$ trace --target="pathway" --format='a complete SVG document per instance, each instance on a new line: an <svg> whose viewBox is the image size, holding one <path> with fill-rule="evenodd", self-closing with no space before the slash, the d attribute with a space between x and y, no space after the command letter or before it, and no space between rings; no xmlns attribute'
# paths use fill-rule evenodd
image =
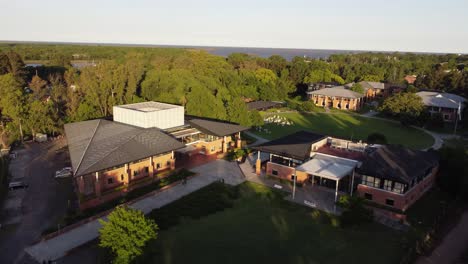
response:
<svg viewBox="0 0 468 264"><path fill-rule="evenodd" d="M243 175L236 163L223 160L217 160L192 169L192 170L200 175L190 178L185 185L179 184L167 189L157 192L150 196L137 201L131 204L129 207L143 211L146 214L155 209L159 208L210 184L223 178L226 183L234 185L240 184L245 180ZM101 225L97 219L96 219L50 239L42 241L25 249L28 254L37 261L41 263L50 260L56 260L66 255L69 251L95 239L98 238L99 232ZM105 216L99 219L106 219Z"/></svg>
<svg viewBox="0 0 468 264"><path fill-rule="evenodd" d="M468 242L468 210L461 217L459 222L445 237L442 241L440 245L432 252L430 256L422 256L417 259L416 264L429 264L444 263L448 264L455 263L462 255L466 249Z"/></svg>
<svg viewBox="0 0 468 264"><path fill-rule="evenodd" d="M250 147L262 144L268 141L270 141L257 135L249 131L244 131L244 133L251 137L255 138L257 140L251 144L248 145L248 147Z"/></svg>

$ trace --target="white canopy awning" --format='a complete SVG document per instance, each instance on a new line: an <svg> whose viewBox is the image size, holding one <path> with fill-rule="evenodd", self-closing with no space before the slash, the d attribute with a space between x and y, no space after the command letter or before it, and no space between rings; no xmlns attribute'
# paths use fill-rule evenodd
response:
<svg viewBox="0 0 468 264"><path fill-rule="evenodd" d="M347 159L337 157L328 155L320 154L316 154L311 160L297 167L296 170L305 172L309 174L334 180L339 180L344 177L352 173L354 169L358 164L358 161Z"/></svg>

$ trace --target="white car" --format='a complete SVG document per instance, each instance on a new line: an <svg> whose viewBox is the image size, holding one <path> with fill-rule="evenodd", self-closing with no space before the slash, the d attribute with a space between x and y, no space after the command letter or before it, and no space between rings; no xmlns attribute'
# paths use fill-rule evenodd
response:
<svg viewBox="0 0 468 264"><path fill-rule="evenodd" d="M72 174L72 169L70 167L66 167L60 170L56 171L55 176L55 178L62 178L71 177L73 173Z"/></svg>

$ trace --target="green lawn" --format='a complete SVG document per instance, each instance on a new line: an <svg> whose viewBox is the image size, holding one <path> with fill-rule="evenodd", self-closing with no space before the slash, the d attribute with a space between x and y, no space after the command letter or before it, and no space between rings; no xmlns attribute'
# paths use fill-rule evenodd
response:
<svg viewBox="0 0 468 264"><path fill-rule="evenodd" d="M217 264L240 263L244 264L273 263L296 263L300 264L311 263L398 263L403 251L400 244L404 235L377 224L370 224L353 229L344 229L337 226L337 219L324 213L285 201L282 193L254 183L244 183L238 187L238 198L234 202L231 207L198 219L186 218L177 225L165 230L161 230L157 239L148 246L143 257L136 263L192 263ZM204 204L191 204L189 197L174 208L167 208L166 212L177 215L185 215L180 209L182 205L203 208ZM191 194L200 196L203 189L195 193Z"/></svg>
<svg viewBox="0 0 468 264"><path fill-rule="evenodd" d="M270 115L278 115L283 116L294 122L294 125L286 126L282 126L274 124L267 124L262 127L268 129L271 133L260 132L251 130L262 137L269 139L273 139L301 130L307 130L326 135L333 136L345 139L360 140L365 140L370 133L377 132L384 134L390 144L400 144L417 149L430 147L433 143L433 138L429 134L414 128L403 126L397 122L388 121L379 119L362 117L356 114L338 113L329 114L321 113L302 114L298 113L286 113L282 114L268 113Z"/></svg>

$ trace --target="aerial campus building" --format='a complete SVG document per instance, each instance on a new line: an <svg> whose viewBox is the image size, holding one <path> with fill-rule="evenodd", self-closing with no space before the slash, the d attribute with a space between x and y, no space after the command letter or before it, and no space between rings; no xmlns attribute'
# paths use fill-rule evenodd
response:
<svg viewBox="0 0 468 264"><path fill-rule="evenodd" d="M199 155L208 156L224 155L229 149L241 147L240 132L248 128L235 124L184 115L184 107L180 106L156 102L138 103L113 107L113 121L101 119L65 124L65 131L72 165L74 181L78 195L81 209L92 207L117 198L127 191L146 185L168 175L168 171L176 169L181 162L187 162Z"/></svg>
<svg viewBox="0 0 468 264"><path fill-rule="evenodd" d="M281 138L253 147L258 151L256 159L256 173L296 182L302 185L318 186L324 189L328 189L335 193L335 202L340 194L356 194L376 204L404 212L429 189L433 186L439 165L437 156L434 152L428 151L412 150L401 146L391 145L371 145L361 142L354 142L313 133L306 131L300 131Z"/></svg>

